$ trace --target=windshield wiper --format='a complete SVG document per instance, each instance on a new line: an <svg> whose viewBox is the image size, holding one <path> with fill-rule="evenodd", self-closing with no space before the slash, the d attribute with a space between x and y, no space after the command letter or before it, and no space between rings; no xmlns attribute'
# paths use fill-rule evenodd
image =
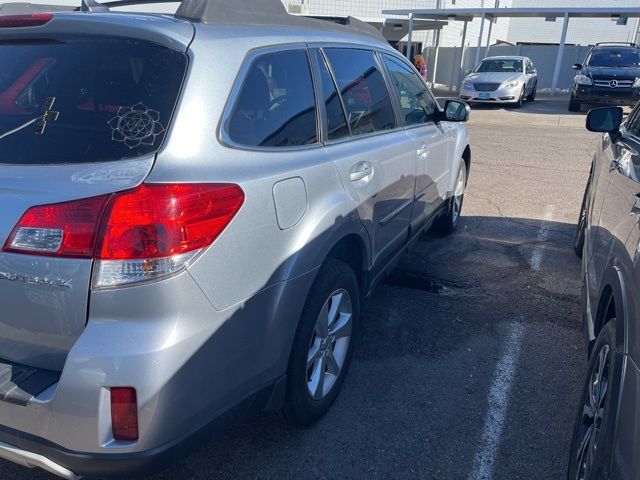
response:
<svg viewBox="0 0 640 480"><path fill-rule="evenodd" d="M55 122L59 116L59 112L55 111L51 111L55 102L55 97L48 97L45 102L45 110L43 114L38 116L11 130L0 134L0 140L24 129L37 122L37 125L35 133L37 135L42 135L46 128L48 122Z"/></svg>

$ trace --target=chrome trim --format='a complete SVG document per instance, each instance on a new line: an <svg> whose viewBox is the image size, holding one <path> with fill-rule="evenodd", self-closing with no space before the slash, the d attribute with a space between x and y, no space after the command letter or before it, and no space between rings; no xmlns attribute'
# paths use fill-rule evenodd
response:
<svg viewBox="0 0 640 480"><path fill-rule="evenodd" d="M394 218L400 214L404 209L410 206L414 203L415 199L412 197L397 208L385 217L379 220L379 225L383 226L390 222Z"/></svg>
<svg viewBox="0 0 640 480"><path fill-rule="evenodd" d="M64 467L41 455L14 447L0 441L0 458L13 462L28 468L40 468L48 472L68 480L81 480L80 476Z"/></svg>

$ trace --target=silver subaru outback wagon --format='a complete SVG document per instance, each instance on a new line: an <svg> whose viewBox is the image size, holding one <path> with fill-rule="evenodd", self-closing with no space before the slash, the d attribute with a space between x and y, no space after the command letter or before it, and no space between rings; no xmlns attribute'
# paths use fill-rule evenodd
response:
<svg viewBox="0 0 640 480"><path fill-rule="evenodd" d="M279 0L184 0L174 15L114 12L92 0L84 0L79 8L8 4L0 7L0 400L0 456L28 467L40 467L63 477L133 475L174 456L199 433L258 410L282 409L295 424L310 425L329 409L343 384L359 328L360 311L378 281L391 269L402 252L430 226L449 233L458 225L471 158L464 122L469 114L466 104L451 100L441 109L413 67L368 26L350 18L344 25L288 15Z"/></svg>

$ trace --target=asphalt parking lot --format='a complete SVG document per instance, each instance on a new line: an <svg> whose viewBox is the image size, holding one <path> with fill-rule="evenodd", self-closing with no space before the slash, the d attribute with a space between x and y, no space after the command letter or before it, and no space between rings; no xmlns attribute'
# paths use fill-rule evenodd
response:
<svg viewBox="0 0 640 480"><path fill-rule="evenodd" d="M584 114L568 114L567 99L542 98L520 110L474 107L469 129L472 136L473 160L461 227L452 237L426 236L376 292L363 315L356 351L342 394L329 414L310 430L290 427L276 415L262 415L235 428L219 439L215 439L154 479L278 479L282 478L399 479L565 479L571 430L587 358L580 329L579 281L580 263L571 250L573 232L597 136L584 130ZM0 462L0 479L53 479L45 473Z"/></svg>

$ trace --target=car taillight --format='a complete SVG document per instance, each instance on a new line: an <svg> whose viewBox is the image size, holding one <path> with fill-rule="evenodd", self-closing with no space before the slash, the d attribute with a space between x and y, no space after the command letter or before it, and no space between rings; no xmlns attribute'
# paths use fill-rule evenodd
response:
<svg viewBox="0 0 640 480"><path fill-rule="evenodd" d="M138 420L138 410L136 390L132 387L111 387L110 393L112 429L113 439L120 441L135 441L139 439Z"/></svg>
<svg viewBox="0 0 640 480"><path fill-rule="evenodd" d="M31 27L42 26L52 20L54 14L48 13L37 13L33 14L9 15L0 15L0 28L10 28Z"/></svg>
<svg viewBox="0 0 640 480"><path fill-rule="evenodd" d="M30 208L21 218L4 245L3 251L50 256L80 258L95 258L97 262L94 271L93 288L104 288L140 282L176 273L184 268L204 248L211 245L238 212L244 201L244 193L239 186L231 184L143 184L135 189L114 194Z"/></svg>

